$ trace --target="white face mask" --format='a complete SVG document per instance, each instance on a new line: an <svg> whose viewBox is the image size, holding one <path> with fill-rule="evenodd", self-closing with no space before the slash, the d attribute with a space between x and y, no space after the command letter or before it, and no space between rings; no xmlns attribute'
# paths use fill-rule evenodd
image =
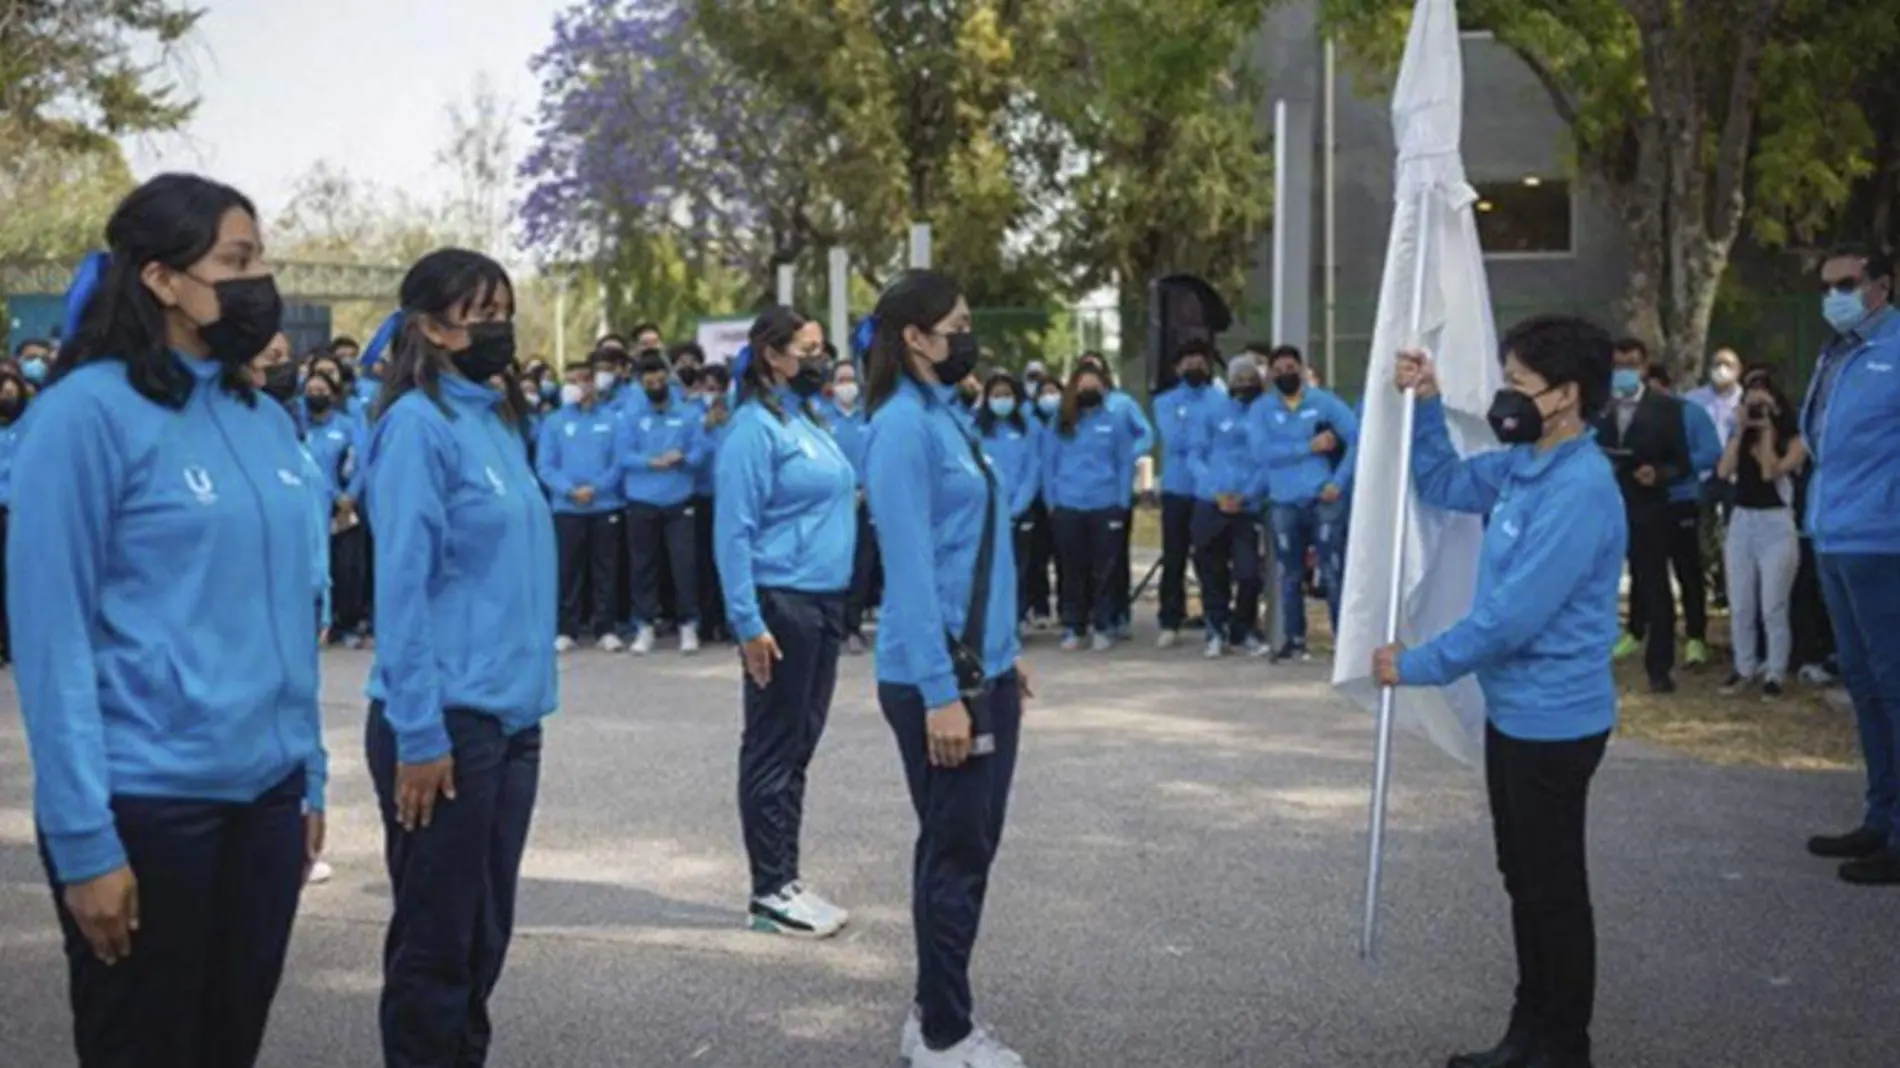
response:
<svg viewBox="0 0 1900 1068"><path fill-rule="evenodd" d="M1735 384L1740 376L1733 368L1725 364L1718 364L1711 372L1711 381L1715 386L1725 389Z"/></svg>
<svg viewBox="0 0 1900 1068"><path fill-rule="evenodd" d="M854 382L835 385L832 393L838 402L848 407L854 405L859 398L860 392L859 386Z"/></svg>
<svg viewBox="0 0 1900 1068"><path fill-rule="evenodd" d="M562 404L570 407L578 405L585 399L585 391L580 385L569 383L562 386L560 396Z"/></svg>
<svg viewBox="0 0 1900 1068"><path fill-rule="evenodd" d="M617 378L612 371L599 371L595 373L594 380L596 390L603 393L611 391L617 382Z"/></svg>

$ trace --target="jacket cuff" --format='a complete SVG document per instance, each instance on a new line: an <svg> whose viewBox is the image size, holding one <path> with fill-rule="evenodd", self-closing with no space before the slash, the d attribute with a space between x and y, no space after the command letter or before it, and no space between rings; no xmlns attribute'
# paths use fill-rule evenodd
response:
<svg viewBox="0 0 1900 1068"><path fill-rule="evenodd" d="M67 835L44 834L46 846L55 871L56 879L61 886L79 885L127 865L127 856L114 824L109 824L97 831Z"/></svg>
<svg viewBox="0 0 1900 1068"><path fill-rule="evenodd" d="M961 693L953 673L947 673L942 675L934 675L922 681L919 686L927 711L942 707L959 700Z"/></svg>

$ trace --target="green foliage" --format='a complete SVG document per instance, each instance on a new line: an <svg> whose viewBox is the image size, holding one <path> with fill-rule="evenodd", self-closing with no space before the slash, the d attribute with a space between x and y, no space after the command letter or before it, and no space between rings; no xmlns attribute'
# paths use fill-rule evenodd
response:
<svg viewBox="0 0 1900 1068"><path fill-rule="evenodd" d="M0 120L0 203L8 206L0 212L0 261L35 262L72 260L103 243L104 221L134 182L119 147L114 142L64 138L43 139L31 137L12 122Z"/></svg>
<svg viewBox="0 0 1900 1068"><path fill-rule="evenodd" d="M196 105L165 73L174 50L190 35L204 11L167 0L0 0L0 112L34 138L52 137L67 145L97 144L113 136L176 129L189 119ZM155 65L145 58L154 51L163 58Z"/></svg>

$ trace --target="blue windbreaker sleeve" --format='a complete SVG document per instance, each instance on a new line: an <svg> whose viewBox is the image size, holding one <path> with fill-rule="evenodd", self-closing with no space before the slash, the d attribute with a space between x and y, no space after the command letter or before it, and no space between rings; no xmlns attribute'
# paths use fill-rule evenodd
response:
<svg viewBox="0 0 1900 1068"><path fill-rule="evenodd" d="M1694 403L1684 403L1685 429L1688 439L1695 480L1699 481L1710 477L1721 458L1725 444L1720 439L1718 430L1713 419L1703 407Z"/></svg>
<svg viewBox="0 0 1900 1068"><path fill-rule="evenodd" d="M1545 510L1532 514L1502 566L1502 572L1470 614L1431 641L1400 654L1399 675L1405 685L1441 686L1512 656L1540 634L1568 603L1574 590L1590 575L1612 523L1619 526L1627 521L1619 510Z"/></svg>
<svg viewBox="0 0 1900 1068"><path fill-rule="evenodd" d="M1511 460L1509 449L1489 452L1461 460L1452 444L1441 397L1417 401L1413 440L1412 472L1420 499L1426 504L1443 510L1477 514L1489 513L1507 476Z"/></svg>
<svg viewBox="0 0 1900 1068"><path fill-rule="evenodd" d="M1047 508L1054 509L1061 506L1061 497L1057 475L1058 465L1058 451L1061 446L1058 426L1054 421L1043 427L1038 449L1043 498Z"/></svg>
<svg viewBox="0 0 1900 1068"><path fill-rule="evenodd" d="M452 748L445 724L429 589L445 558L448 496L450 492L453 442L421 412L391 409L376 426L368 487L375 533L375 605L378 667L385 687L385 717L397 739L398 759L405 764L427 763L448 754Z"/></svg>
<svg viewBox="0 0 1900 1068"><path fill-rule="evenodd" d="M1329 395L1329 417L1336 435L1345 447L1343 458L1335 470L1330 481L1341 490L1342 495L1350 495L1353 480L1356 470L1356 457L1359 438L1359 420L1353 409L1336 396Z"/></svg>
<svg viewBox="0 0 1900 1068"><path fill-rule="evenodd" d="M935 477L928 450L928 431L918 415L901 423L893 421L882 428L875 448L867 451L867 489L885 576L884 612L879 621L880 630L889 629L891 640L879 648L895 659L899 677L916 679L927 709L933 710L957 700L959 691L946 643L946 630L937 586L931 501Z"/></svg>
<svg viewBox="0 0 1900 1068"><path fill-rule="evenodd" d="M309 453L305 450L302 454L305 484L311 491L312 572L319 612L318 633L322 634L330 628L332 620L331 577L329 562L329 527L331 504L324 476ZM311 812L324 811L328 769L327 752L324 743L320 699L313 703L313 735L318 743L306 766L306 805Z"/></svg>
<svg viewBox="0 0 1900 1068"><path fill-rule="evenodd" d="M1154 425L1140 404L1128 395L1126 407L1134 434L1133 447L1133 458L1150 455L1156 441L1156 433Z"/></svg>
<svg viewBox="0 0 1900 1068"><path fill-rule="evenodd" d="M624 478L635 471L650 471L654 454L648 452L646 436L639 430L637 418L627 415L624 411L615 418L614 443L613 452L618 469L619 477Z"/></svg>
<svg viewBox="0 0 1900 1068"><path fill-rule="evenodd" d="M127 860L110 805L111 786L92 637L102 575L107 565L108 530L126 473L117 449L111 416L100 403L70 387L67 398L54 391L30 414L15 461L13 502L7 546L8 597L17 688L33 767L36 818L60 884L80 884L124 866Z"/></svg>
<svg viewBox="0 0 1900 1068"><path fill-rule="evenodd" d="M537 444L536 455L536 472L540 480L551 496L558 501L566 501L575 488L573 481L562 468L561 437L556 419L550 418L543 423Z"/></svg>
<svg viewBox="0 0 1900 1068"><path fill-rule="evenodd" d="M687 434L685 446L682 450L684 457L681 467L688 472L696 471L711 457L711 441L704 429L703 420L697 412L689 411L687 420Z"/></svg>
<svg viewBox="0 0 1900 1068"><path fill-rule="evenodd" d="M768 428L758 421L750 420L734 425L722 447L715 473L715 508L714 555L725 598L728 620L740 642L749 642L767 631L758 602L753 564L753 555L764 509L773 488L773 447Z"/></svg>
<svg viewBox="0 0 1900 1068"><path fill-rule="evenodd" d="M1183 439L1180 451L1190 470L1195 496L1199 493L1200 487L1210 481L1212 473L1212 457L1211 441L1218 416L1218 405L1206 404L1192 411L1184 422L1181 431Z"/></svg>

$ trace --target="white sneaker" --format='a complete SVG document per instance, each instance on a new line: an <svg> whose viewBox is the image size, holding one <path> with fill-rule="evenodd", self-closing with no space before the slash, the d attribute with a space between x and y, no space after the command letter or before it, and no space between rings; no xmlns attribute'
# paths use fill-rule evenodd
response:
<svg viewBox="0 0 1900 1068"><path fill-rule="evenodd" d="M867 646L863 637L857 634L847 636L846 651L850 656L863 656L867 650Z"/></svg>
<svg viewBox="0 0 1900 1068"><path fill-rule="evenodd" d="M1039 634L1051 630L1054 625L1052 619L1048 616L1039 614L1032 617L1032 629Z"/></svg>
<svg viewBox="0 0 1900 1068"><path fill-rule="evenodd" d="M920 1030L916 1047L906 1056L910 1068L1026 1068L1026 1063L1021 1056L1001 1043L985 1028L977 1025L964 1040L947 1050L932 1051L922 1042Z"/></svg>
<svg viewBox="0 0 1900 1068"><path fill-rule="evenodd" d="M1115 639L1110 633L1098 632L1093 637L1091 643L1091 649L1096 652L1103 652L1111 650L1115 643Z"/></svg>
<svg viewBox="0 0 1900 1068"><path fill-rule="evenodd" d="M1081 639L1079 635L1072 631L1066 631L1062 639L1060 647L1063 651L1072 652L1079 650L1081 647Z"/></svg>
<svg viewBox="0 0 1900 1068"><path fill-rule="evenodd" d="M637 630L634 640L631 646L631 651L634 655L643 656L650 654L653 649L655 641L655 633L653 627L649 625L641 625Z"/></svg>
<svg viewBox="0 0 1900 1068"><path fill-rule="evenodd" d="M600 651L611 654L617 654L624 651L626 647L625 643L618 635L610 633L601 637L596 645Z"/></svg>
<svg viewBox="0 0 1900 1068"><path fill-rule="evenodd" d="M700 650L700 641L696 623L691 623L680 626L680 652L684 655L696 655Z"/></svg>
<svg viewBox="0 0 1900 1068"><path fill-rule="evenodd" d="M335 873L333 867L328 863L322 860L318 860L312 865L306 880L306 885L320 885L328 882L333 878Z"/></svg>
<svg viewBox="0 0 1900 1068"><path fill-rule="evenodd" d="M1159 649L1167 649L1172 648L1179 642L1179 630L1162 630L1155 645Z"/></svg>
<svg viewBox="0 0 1900 1068"><path fill-rule="evenodd" d="M806 908L814 914L824 918L829 923L835 923L836 928L842 928L849 923L850 913L801 883L795 883L788 889L791 896L803 902Z"/></svg>
<svg viewBox="0 0 1900 1068"><path fill-rule="evenodd" d="M1210 635L1206 640L1204 653L1205 659L1216 660L1222 658L1225 652L1225 643L1219 635Z"/></svg>
<svg viewBox="0 0 1900 1068"><path fill-rule="evenodd" d="M1268 655L1271 651L1270 647L1257 635L1249 635L1244 644L1245 655L1256 658Z"/></svg>
<svg viewBox="0 0 1900 1068"><path fill-rule="evenodd" d="M565 635L561 635L555 640L554 647L557 654L565 654L571 652L577 645L573 639Z"/></svg>
<svg viewBox="0 0 1900 1068"><path fill-rule="evenodd" d="M1810 664L1801 668L1798 677L1806 685L1817 687L1825 687L1831 685L1836 681L1835 676L1822 665L1818 664Z"/></svg>
<svg viewBox="0 0 1900 1068"><path fill-rule="evenodd" d="M843 920L832 913L820 912L809 896L799 892L795 884L767 897L752 899L749 910L749 928L757 932L783 934L794 938L823 939L835 935L843 925Z"/></svg>

